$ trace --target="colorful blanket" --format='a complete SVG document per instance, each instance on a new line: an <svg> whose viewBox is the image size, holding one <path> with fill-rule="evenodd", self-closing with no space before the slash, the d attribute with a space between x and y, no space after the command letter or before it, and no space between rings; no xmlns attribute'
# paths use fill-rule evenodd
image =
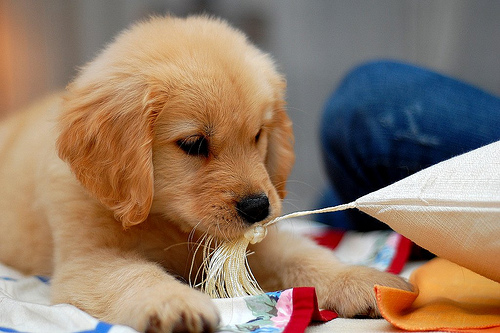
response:
<svg viewBox="0 0 500 333"><path fill-rule="evenodd" d="M10 268L0 264L0 332L59 332L132 333L136 331L128 327L101 322L73 306L66 304L51 305L49 299L50 280L46 277L34 276L25 276ZM311 322L331 320L336 317L335 313L328 311L319 311L314 288L295 288L282 291L277 291L257 296L214 300L214 304L218 307L222 319L219 332L290 332L297 333L304 332ZM313 224L294 221L290 226L294 231L308 234L320 243L333 249L343 261L355 264L362 264L397 273L401 270L408 255L410 243L407 239L391 231L384 231L364 234L350 233L337 233Z"/></svg>
<svg viewBox="0 0 500 333"><path fill-rule="evenodd" d="M314 288L308 287L303 287L268 293L262 295L228 299L220 299L214 300L218 307L222 316L222 322L218 332L264 332L275 333L283 332L287 333L304 332L308 325L314 322L323 322L331 320L337 317L336 313L325 310L319 311Z"/></svg>
<svg viewBox="0 0 500 333"><path fill-rule="evenodd" d="M119 333L135 333L136 331L126 326L114 325L99 321L73 306L66 304L50 305L49 298L49 282L45 277L33 276L26 277L0 264L0 332L44 332ZM336 313L328 311L319 311L314 290L306 287L239 298L213 300L222 315L220 332L304 332L307 326L313 321L323 322L336 318Z"/></svg>

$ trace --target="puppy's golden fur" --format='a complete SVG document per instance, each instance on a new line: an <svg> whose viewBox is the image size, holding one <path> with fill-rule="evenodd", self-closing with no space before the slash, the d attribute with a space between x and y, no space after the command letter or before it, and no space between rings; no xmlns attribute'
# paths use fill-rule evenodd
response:
<svg viewBox="0 0 500 333"><path fill-rule="evenodd" d="M139 330L167 332L181 330L196 332L215 329L219 316L207 296L178 280L187 280L193 253L193 243L207 232L221 239L233 239L242 235L252 222L279 216L287 178L294 161L292 127L284 108L285 83L269 57L250 44L242 34L221 21L204 17L176 18L152 18L124 32L92 62L85 67L64 93L50 97L17 116L6 119L0 126L0 260L27 273L52 274L52 301L70 303L103 320L129 325ZM316 286L321 307L333 309L345 316L377 313L373 292L375 283L408 289L407 284L397 277L366 268L342 265L330 252L304 240L272 230L263 242L254 246L250 263L263 288L274 290L298 286ZM241 213L241 202L266 210L264 215L253 219Z"/></svg>

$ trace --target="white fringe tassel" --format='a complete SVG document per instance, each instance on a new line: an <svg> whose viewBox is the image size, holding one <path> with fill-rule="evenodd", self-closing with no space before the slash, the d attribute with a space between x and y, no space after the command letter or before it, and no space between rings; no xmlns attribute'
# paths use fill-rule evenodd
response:
<svg viewBox="0 0 500 333"><path fill-rule="evenodd" d="M204 292L213 298L225 298L240 297L250 295L257 295L263 293L250 269L247 258L249 254L247 250L248 245L257 243L263 240L267 233L267 227L276 223L281 220L315 214L324 213L356 208L356 203L352 202L347 204L315 210L296 212L285 215L274 219L266 223L255 225L251 228L239 239L231 241L218 243L212 251L204 250L202 268L204 279L198 286ZM209 236L206 243L211 244L213 239ZM211 246L206 246L205 249L209 248Z"/></svg>

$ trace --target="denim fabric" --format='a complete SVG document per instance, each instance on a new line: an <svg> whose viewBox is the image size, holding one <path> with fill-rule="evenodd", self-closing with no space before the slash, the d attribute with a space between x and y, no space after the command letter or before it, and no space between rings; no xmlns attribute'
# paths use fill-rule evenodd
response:
<svg viewBox="0 0 500 333"><path fill-rule="evenodd" d="M320 202L321 206L333 205L352 201L363 195L388 185L431 165L495 141L500 140L500 99L479 89L445 76L411 65L387 61L379 61L365 64L352 70L345 78L327 101L321 123L321 142L324 163L331 185ZM318 217L323 222L338 228L365 231L386 228L384 224L356 210L351 210L343 213L326 214Z"/></svg>

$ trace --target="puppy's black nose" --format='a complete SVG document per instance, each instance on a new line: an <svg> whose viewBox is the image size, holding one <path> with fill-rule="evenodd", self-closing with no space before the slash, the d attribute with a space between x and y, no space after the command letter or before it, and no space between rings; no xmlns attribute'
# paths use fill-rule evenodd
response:
<svg viewBox="0 0 500 333"><path fill-rule="evenodd" d="M266 218L269 214L269 206L270 206L268 198L265 194L254 195L248 196L239 201L236 206L239 215L247 222L252 224L261 221Z"/></svg>

